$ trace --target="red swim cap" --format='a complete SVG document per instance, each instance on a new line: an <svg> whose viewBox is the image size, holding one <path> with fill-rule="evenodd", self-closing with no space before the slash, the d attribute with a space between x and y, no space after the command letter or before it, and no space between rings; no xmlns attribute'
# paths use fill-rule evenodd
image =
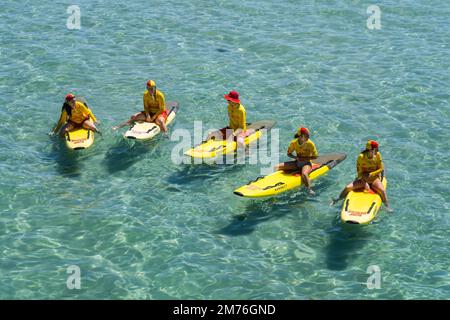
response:
<svg viewBox="0 0 450 320"><path fill-rule="evenodd" d="M75 99L75 96L72 94L70 93L66 95L65 100L67 101L71 101Z"/></svg>
<svg viewBox="0 0 450 320"><path fill-rule="evenodd" d="M303 134L307 135L309 138L310 133L308 129L304 127L300 127L302 128L299 128L297 132L297 136L299 136Z"/></svg>
<svg viewBox="0 0 450 320"><path fill-rule="evenodd" d="M379 143L374 140L368 140L367 144L366 145L366 149L370 150L374 149L378 149L379 147Z"/></svg>

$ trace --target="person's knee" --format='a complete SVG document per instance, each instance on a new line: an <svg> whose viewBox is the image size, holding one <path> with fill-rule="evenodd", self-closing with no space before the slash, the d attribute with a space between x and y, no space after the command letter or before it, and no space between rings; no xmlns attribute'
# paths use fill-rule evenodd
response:
<svg viewBox="0 0 450 320"><path fill-rule="evenodd" d="M82 125L83 128L87 129L91 129L91 130L95 129L95 125L89 121L85 121Z"/></svg>

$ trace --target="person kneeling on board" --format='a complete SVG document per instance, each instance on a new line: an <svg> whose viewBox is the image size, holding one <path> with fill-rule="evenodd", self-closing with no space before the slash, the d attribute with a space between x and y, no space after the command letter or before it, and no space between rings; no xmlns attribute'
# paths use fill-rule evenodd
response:
<svg viewBox="0 0 450 320"><path fill-rule="evenodd" d="M206 140L208 140L213 137L217 137L221 138L225 140L232 136L235 141L242 147L244 146L244 139L255 131L251 129L247 129L246 118L246 111L239 98L239 93L235 91L230 91L229 94L225 94L224 97L228 102L228 107L229 125L219 130L213 132L209 134Z"/></svg>
<svg viewBox="0 0 450 320"><path fill-rule="evenodd" d="M50 135L56 134L61 127L60 136L63 138L67 132L69 132L77 128L82 128L86 129L91 130L101 135L101 132L96 128L97 119L89 108L86 103L77 100L73 94L70 93L66 95L64 103L61 110L61 114L59 120L57 124L54 128Z"/></svg>
<svg viewBox="0 0 450 320"><path fill-rule="evenodd" d="M332 205L345 198L348 193L353 190L359 190L372 188L376 192L379 194L388 211L392 211L389 205L386 192L381 181L384 169L384 165L382 161L381 153L379 151L379 144L373 140L368 140L365 150L360 153L357 159L357 178L345 187L338 198L332 200L330 205Z"/></svg>
<svg viewBox="0 0 450 320"><path fill-rule="evenodd" d="M312 164L311 160L318 158L318 153L314 143L310 139L310 134L308 129L304 127L300 127L298 131L295 136L296 139L292 140L288 148L287 152L287 156L296 160L294 161L285 162L276 166L275 169L276 171L281 170L286 171L301 170L301 178L309 193L309 194L313 195L315 194L311 187L309 178L309 174L312 170ZM294 155L294 150L297 155Z"/></svg>
<svg viewBox="0 0 450 320"><path fill-rule="evenodd" d="M131 117L129 120L111 129L116 130L120 128L131 124L137 121L153 122L157 124L163 132L167 133L166 121L168 116L166 109L165 100L164 94L160 90L156 89L156 83L152 80L148 80L146 86L147 84L147 89L143 95L143 102L144 110L133 115Z"/></svg>

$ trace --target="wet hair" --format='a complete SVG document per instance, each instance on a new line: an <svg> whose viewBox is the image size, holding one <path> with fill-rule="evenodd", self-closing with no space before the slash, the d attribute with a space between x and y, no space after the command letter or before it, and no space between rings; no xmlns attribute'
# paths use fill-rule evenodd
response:
<svg viewBox="0 0 450 320"><path fill-rule="evenodd" d="M66 112L69 116L69 118L72 114L72 110L70 106L67 102L64 102L63 106L62 107L61 111L65 110Z"/></svg>
<svg viewBox="0 0 450 320"><path fill-rule="evenodd" d="M361 154L365 154L369 152L370 150L374 150L378 152L379 152L378 148L374 148L376 149L363 149L365 150L361 151Z"/></svg>
<svg viewBox="0 0 450 320"><path fill-rule="evenodd" d="M300 134L299 136L297 132L294 136L294 138L299 138L300 136ZM310 138L309 134L304 133L305 136L309 139Z"/></svg>

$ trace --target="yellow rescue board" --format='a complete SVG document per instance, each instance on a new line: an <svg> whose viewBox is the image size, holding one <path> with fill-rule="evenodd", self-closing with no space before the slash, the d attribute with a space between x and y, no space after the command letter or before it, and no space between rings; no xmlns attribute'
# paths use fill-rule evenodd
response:
<svg viewBox="0 0 450 320"><path fill-rule="evenodd" d="M264 177L260 177L239 188L234 191L234 194L244 197L255 198L273 196L301 186L302 182L300 171L286 172L280 170L268 175ZM313 180L323 175L346 158L346 154L342 153L332 153L319 156L313 163L313 170L309 175L310 180Z"/></svg>
<svg viewBox="0 0 450 320"><path fill-rule="evenodd" d="M381 206L382 202L381 198L376 192L371 189L367 190L361 191L350 191L346 197L344 201L343 206L341 213L341 220L343 223L358 224L367 224L371 222L376 216ZM387 180L384 176L382 179L382 183L386 191L387 185Z"/></svg>
<svg viewBox="0 0 450 320"><path fill-rule="evenodd" d="M89 148L94 142L94 132L83 128L79 128L66 133L65 138L65 143L68 148L73 150L77 150Z"/></svg>
<svg viewBox="0 0 450 320"><path fill-rule="evenodd" d="M186 151L184 154L193 158L214 158L220 155L225 155L237 151L237 142L228 140L218 140L210 139L195 147ZM256 131L244 139L244 145L248 145L254 141L258 140L262 134L262 129L270 130L275 124L275 121L259 121L251 124L247 126L247 130L251 129Z"/></svg>

